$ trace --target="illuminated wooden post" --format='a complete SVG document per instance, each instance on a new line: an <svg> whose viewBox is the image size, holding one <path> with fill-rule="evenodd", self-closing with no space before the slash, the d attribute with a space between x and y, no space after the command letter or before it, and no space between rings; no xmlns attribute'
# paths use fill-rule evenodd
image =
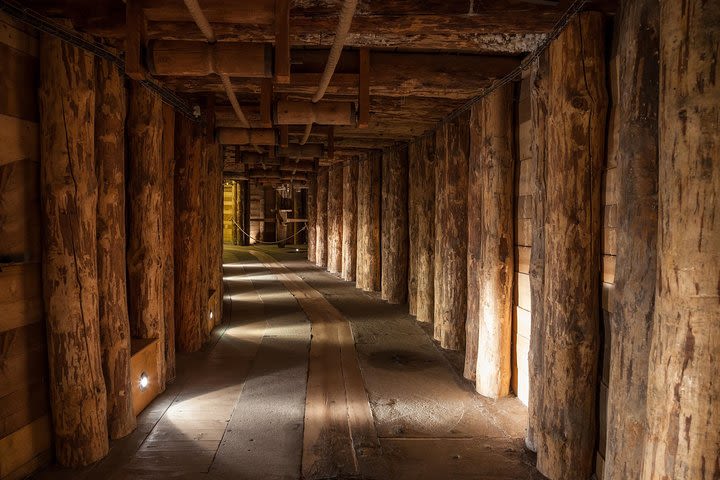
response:
<svg viewBox="0 0 720 480"><path fill-rule="evenodd" d="M538 413L540 429L535 434L537 446L537 467L542 474L553 479L589 478L592 473L595 439L597 368L599 344L599 276L601 224L601 175L604 158L607 95L605 89L604 25L601 13L592 12L579 14L549 47L548 109L546 134L547 162L545 166L546 200L544 211L544 242L543 329L542 407Z"/></svg>
<svg viewBox="0 0 720 480"><path fill-rule="evenodd" d="M316 258L316 234L317 204L316 200L317 190L317 177L314 175L309 178L308 184L307 205L307 249L308 261L315 264Z"/></svg>
<svg viewBox="0 0 720 480"><path fill-rule="evenodd" d="M318 170L316 186L316 216L315 257L316 265L320 267L326 267L328 258L328 240L327 236L328 228L327 229L328 213L327 207L328 201L328 167L320 167Z"/></svg>
<svg viewBox="0 0 720 480"><path fill-rule="evenodd" d="M717 121L720 116L720 84L717 80L717 55L720 42L720 3L697 0L678 2L660 0L659 186L658 199L657 287L649 362L647 409L648 432L643 465L643 478L689 478L709 480L720 473L720 384L717 380L717 360L720 356L720 222L718 218L720 191L720 145Z"/></svg>
<svg viewBox="0 0 720 480"><path fill-rule="evenodd" d="M125 250L125 132L126 100L124 80L115 66L106 61L97 59L95 63L96 72L95 125L95 156L98 188L97 211L97 255L100 338L102 347L102 360L107 396L107 409L108 431L111 439L121 438L132 432L136 426L136 419L133 413L130 372L130 328L128 315Z"/></svg>
<svg viewBox="0 0 720 480"><path fill-rule="evenodd" d="M162 196L162 133L163 125L161 100L134 81L131 85L128 118L128 138L129 142L128 167L128 240L127 253L128 275L128 300L130 324L133 337L147 339L159 339L157 366L158 378L159 392L165 389L165 320L163 306L164 255L163 251Z"/></svg>
<svg viewBox="0 0 720 480"><path fill-rule="evenodd" d="M102 369L98 297L96 228L97 212L97 186L94 156L94 129L95 103L93 58L79 49L48 35L42 35L40 50L40 77L39 100L42 135L40 135L41 159L41 181L44 235L43 262L43 292L47 331L50 397L51 401L56 459L60 465L71 467L85 466L98 460L108 453L108 436L106 390Z"/></svg>
<svg viewBox="0 0 720 480"><path fill-rule="evenodd" d="M440 342L442 348L453 350L461 349L465 344L465 330L467 282L466 264L467 260L467 197L469 141L469 114L463 113L442 126L436 137L436 147L437 157L436 170L435 249L434 278L434 338Z"/></svg>
<svg viewBox="0 0 720 480"><path fill-rule="evenodd" d="M339 163L329 168L328 176L327 231L328 251L327 268L330 273L340 273L342 269L343 205L343 168Z"/></svg>
<svg viewBox="0 0 720 480"><path fill-rule="evenodd" d="M366 291L380 291L380 229L381 169L382 154L378 151L371 151L366 158L360 159L358 175L358 204L357 255L356 287Z"/></svg>
<svg viewBox="0 0 720 480"><path fill-rule="evenodd" d="M407 302L408 247L408 210L407 206L408 178L407 148L396 146L383 151L382 164L382 237L381 246L382 252L381 297L391 303L400 304Z"/></svg>
<svg viewBox="0 0 720 480"><path fill-rule="evenodd" d="M357 200L358 164L358 157L353 157L347 164L343 166L343 227L342 250L342 278L348 281L354 281L356 277L357 237L357 212L358 204Z"/></svg>

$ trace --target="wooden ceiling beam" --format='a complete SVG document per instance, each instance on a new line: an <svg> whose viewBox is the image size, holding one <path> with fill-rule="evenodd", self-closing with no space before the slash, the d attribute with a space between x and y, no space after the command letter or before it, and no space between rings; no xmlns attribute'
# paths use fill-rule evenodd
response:
<svg viewBox="0 0 720 480"><path fill-rule="evenodd" d="M152 42L148 45L149 69L153 75L192 76L203 76L222 73L230 76L248 78L272 78L272 49L269 44L259 43L220 43L210 44L198 41L172 41L158 40Z"/></svg>
<svg viewBox="0 0 720 480"><path fill-rule="evenodd" d="M476 55L398 53L376 52L371 56L369 92L371 96L402 97L422 97L464 99L474 96L490 85L493 80L501 77L513 70L520 63L516 57ZM224 87L217 76L193 77L161 76L165 84L181 92L194 93L221 92ZM292 72L292 83L285 85L275 85L275 92L311 97L315 93L321 73L298 73ZM358 96L359 76L355 73L340 72L334 75L327 90L328 95ZM234 78L233 83L234 90L240 94L260 94L260 82L254 79ZM299 52L292 55L301 62L305 54ZM346 61L341 58L341 65ZM347 58L352 55L343 55Z"/></svg>

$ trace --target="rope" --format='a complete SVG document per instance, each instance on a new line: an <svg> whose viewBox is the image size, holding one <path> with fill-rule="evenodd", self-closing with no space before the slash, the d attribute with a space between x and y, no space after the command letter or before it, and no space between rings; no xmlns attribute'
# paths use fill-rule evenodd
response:
<svg viewBox="0 0 720 480"><path fill-rule="evenodd" d="M244 234L249 238L260 244L273 245L283 243L291 238L295 237L303 231L307 229L307 225L304 226L297 232L289 236L284 239L273 242L267 242L259 240L251 236L249 233L245 232L243 228L234 220L233 221L234 225Z"/></svg>

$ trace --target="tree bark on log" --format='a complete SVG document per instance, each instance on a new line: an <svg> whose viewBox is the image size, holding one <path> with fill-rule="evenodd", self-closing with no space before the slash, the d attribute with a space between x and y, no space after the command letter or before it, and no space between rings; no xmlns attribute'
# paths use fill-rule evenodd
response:
<svg viewBox="0 0 720 480"><path fill-rule="evenodd" d="M469 279L468 286L477 289L478 313L478 337L476 379L476 390L485 397L496 398L508 395L510 391L514 269L514 212L513 208L515 163L513 137L513 84L508 84L495 90L473 108L479 110L480 139L481 181L479 187L483 211L478 226L480 230L480 252L478 277Z"/></svg>
<svg viewBox="0 0 720 480"><path fill-rule="evenodd" d="M481 230L483 206L482 177L482 120L480 107L474 106L470 113L470 145L468 165L468 179L467 228L468 241L467 250L467 310L465 330L466 331L464 369L463 376L470 381L475 382L478 363L479 319L480 312L479 285L481 273L480 262L482 252L481 247Z"/></svg>
<svg viewBox="0 0 720 480"><path fill-rule="evenodd" d="M175 188L174 192L175 202L174 244L175 256L175 310L177 335L176 340L178 350L185 352L193 352L200 349L205 340L204 330L202 324L204 309L201 310L202 303L200 266L201 258L201 224L200 185L201 179L202 153L200 137L202 133L199 126L179 114L176 118L175 143Z"/></svg>
<svg viewBox="0 0 720 480"><path fill-rule="evenodd" d="M133 410L130 371L130 330L127 297L125 246L125 134L126 100L124 79L115 66L104 60L96 59L95 64L96 95L95 100L95 157L98 189L97 208L97 259L100 338L102 350L102 361L107 397L107 412L108 432L111 439L118 439L131 433L136 428L136 419Z"/></svg>
<svg viewBox="0 0 720 480"><path fill-rule="evenodd" d="M547 132L547 158L553 160L546 165L545 245L543 251L555 253L545 256L543 293L544 332L543 337L543 405L539 413L540 429L537 433L537 469L551 480L589 478L592 473L595 439L597 369L599 345L599 273L601 226L601 175L604 159L607 96L605 86L604 28L602 14L594 11L577 15L549 48L549 60Z"/></svg>
<svg viewBox="0 0 720 480"><path fill-rule="evenodd" d="M349 163L343 167L343 232L342 255L343 261L342 274L342 278L348 281L355 281L356 275L357 241L357 211L358 203L357 199L358 177L358 158L354 156Z"/></svg>
<svg viewBox="0 0 720 480"><path fill-rule="evenodd" d="M209 311L212 315L209 323L211 329L222 321L222 297L223 293L222 274L222 251L223 245L222 241L223 191L223 165L220 145L216 143L208 143L206 147L207 165L206 198L205 208L207 221L206 225L208 277L208 290L215 295L216 301L211 304Z"/></svg>
<svg viewBox="0 0 720 480"><path fill-rule="evenodd" d="M162 214L163 222L163 246L165 254L164 262L163 295L164 300L163 304L165 321L165 348L166 370L166 382L174 381L176 374L176 343L174 280L175 263L174 258L174 226L175 220L174 192L175 154L175 112L171 106L163 105L163 167L162 176L163 204Z"/></svg>
<svg viewBox="0 0 720 480"><path fill-rule="evenodd" d="M316 262L316 229L317 207L316 195L317 195L317 176L311 176L308 181L307 206L307 257L309 262L314 263Z"/></svg>
<svg viewBox="0 0 720 480"><path fill-rule="evenodd" d="M435 202L435 139L434 135L430 137L421 137L416 144L418 159L416 175L419 180L417 194L413 195L414 203L418 210L416 218L417 224L414 235L411 239L417 252L416 257L414 274L416 287L416 320L423 322L433 322L434 290L434 260L435 224L434 220Z"/></svg>
<svg viewBox="0 0 720 480"><path fill-rule="evenodd" d="M408 173L407 148L396 146L383 151L382 162L382 214L381 218L382 228L381 253L382 257L381 295L382 299L394 304L401 304L407 302L408 274Z"/></svg>
<svg viewBox="0 0 720 480"><path fill-rule="evenodd" d="M434 338L439 341L442 348L453 350L463 349L465 342L465 322L467 311L467 202L469 143L469 115L464 113L442 126L436 137L438 160L436 167L436 199L435 221L436 225L434 270Z"/></svg>
<svg viewBox="0 0 720 480"><path fill-rule="evenodd" d="M528 411L528 424L525 443L529 450L537 452L536 432L540 430L540 413L543 409L543 398L544 310L545 228L546 183L545 176L547 157L547 113L549 66L549 57L546 49L532 67L530 100L531 110L531 153L534 166L532 202L532 245L529 269L529 279L531 294L531 333L528 357L529 386Z"/></svg>
<svg viewBox="0 0 720 480"><path fill-rule="evenodd" d="M339 163L329 168L328 175L327 231L328 245L328 251L327 270L332 273L342 273L342 267L343 224L343 168Z"/></svg>
<svg viewBox="0 0 720 480"><path fill-rule="evenodd" d="M413 316L417 316L417 276L419 253L419 246L417 241L419 226L426 212L421 212L420 199L424 185L421 178L420 171L420 163L422 160L422 137L408 144L408 236L409 240L408 257L408 313Z"/></svg>
<svg viewBox="0 0 720 480"><path fill-rule="evenodd" d="M717 61L720 56L720 3L697 0L678 2L660 0L659 187L659 220L656 300L649 362L647 407L648 435L643 468L643 478L688 478L708 480L720 477L720 383L716 380L720 345L720 222L718 218L720 191L720 144L718 122L720 115L720 84L717 79Z"/></svg>
<svg viewBox="0 0 720 480"><path fill-rule="evenodd" d="M617 207L617 252L615 278L615 308L611 318L611 347L607 418L607 438L604 470L606 479L641 478L647 427L646 411L649 358L656 285L658 207L658 113L659 91L659 6L657 0L639 0L621 4L616 20L614 63L618 71L613 77L615 103L612 136L616 138L615 152L609 152L616 159L619 184Z"/></svg>
<svg viewBox="0 0 720 480"><path fill-rule="evenodd" d="M134 81L131 85L128 118L128 137L129 141L127 197L128 201L128 244L127 253L128 275L128 303L131 332L135 338L160 339L158 351L157 368L159 378L149 380L158 382L160 392L165 389L165 353L164 349L165 323L163 303L164 262L162 212L163 205L162 192L162 101Z"/></svg>
<svg viewBox="0 0 720 480"><path fill-rule="evenodd" d="M94 158L94 127L95 103L93 57L74 47L44 33L41 40L39 101L41 124L41 183L45 247L43 251L43 292L46 318L51 401L56 459L61 466L78 467L95 462L108 453L108 440L106 390L103 374L99 328L96 227L97 211L97 185Z"/></svg>
<svg viewBox="0 0 720 480"><path fill-rule="evenodd" d="M366 291L379 291L381 287L380 218L381 182L382 154L378 151L371 151L368 156L360 161L358 175L358 218L357 241L357 262L356 287Z"/></svg>
<svg viewBox="0 0 720 480"><path fill-rule="evenodd" d="M328 167L320 167L318 170L316 186L316 235L315 239L316 249L316 265L320 267L326 267L328 258L328 211L327 207L328 203Z"/></svg>

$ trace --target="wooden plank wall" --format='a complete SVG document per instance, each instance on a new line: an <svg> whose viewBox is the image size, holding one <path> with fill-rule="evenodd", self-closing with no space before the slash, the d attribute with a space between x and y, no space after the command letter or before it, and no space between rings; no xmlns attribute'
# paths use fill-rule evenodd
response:
<svg viewBox="0 0 720 480"><path fill-rule="evenodd" d="M531 153L530 83L529 75L525 75L520 85L516 111L518 160L516 164L515 213L515 270L512 369L512 388L520 400L527 406L529 385L528 374L528 359L531 317L531 301L529 275L529 267L532 242L532 197L534 166Z"/></svg>
<svg viewBox="0 0 720 480"><path fill-rule="evenodd" d="M50 460L51 437L47 379L47 361L40 261L41 228L39 180L39 118L37 92L38 66L38 35L0 13L0 146L0 273L0 399L0 479L23 478Z"/></svg>
<svg viewBox="0 0 720 480"><path fill-rule="evenodd" d="M234 182L224 183L223 192L223 243L228 244L233 244L234 239L233 234L234 225L233 225L235 198L235 190L238 185Z"/></svg>

